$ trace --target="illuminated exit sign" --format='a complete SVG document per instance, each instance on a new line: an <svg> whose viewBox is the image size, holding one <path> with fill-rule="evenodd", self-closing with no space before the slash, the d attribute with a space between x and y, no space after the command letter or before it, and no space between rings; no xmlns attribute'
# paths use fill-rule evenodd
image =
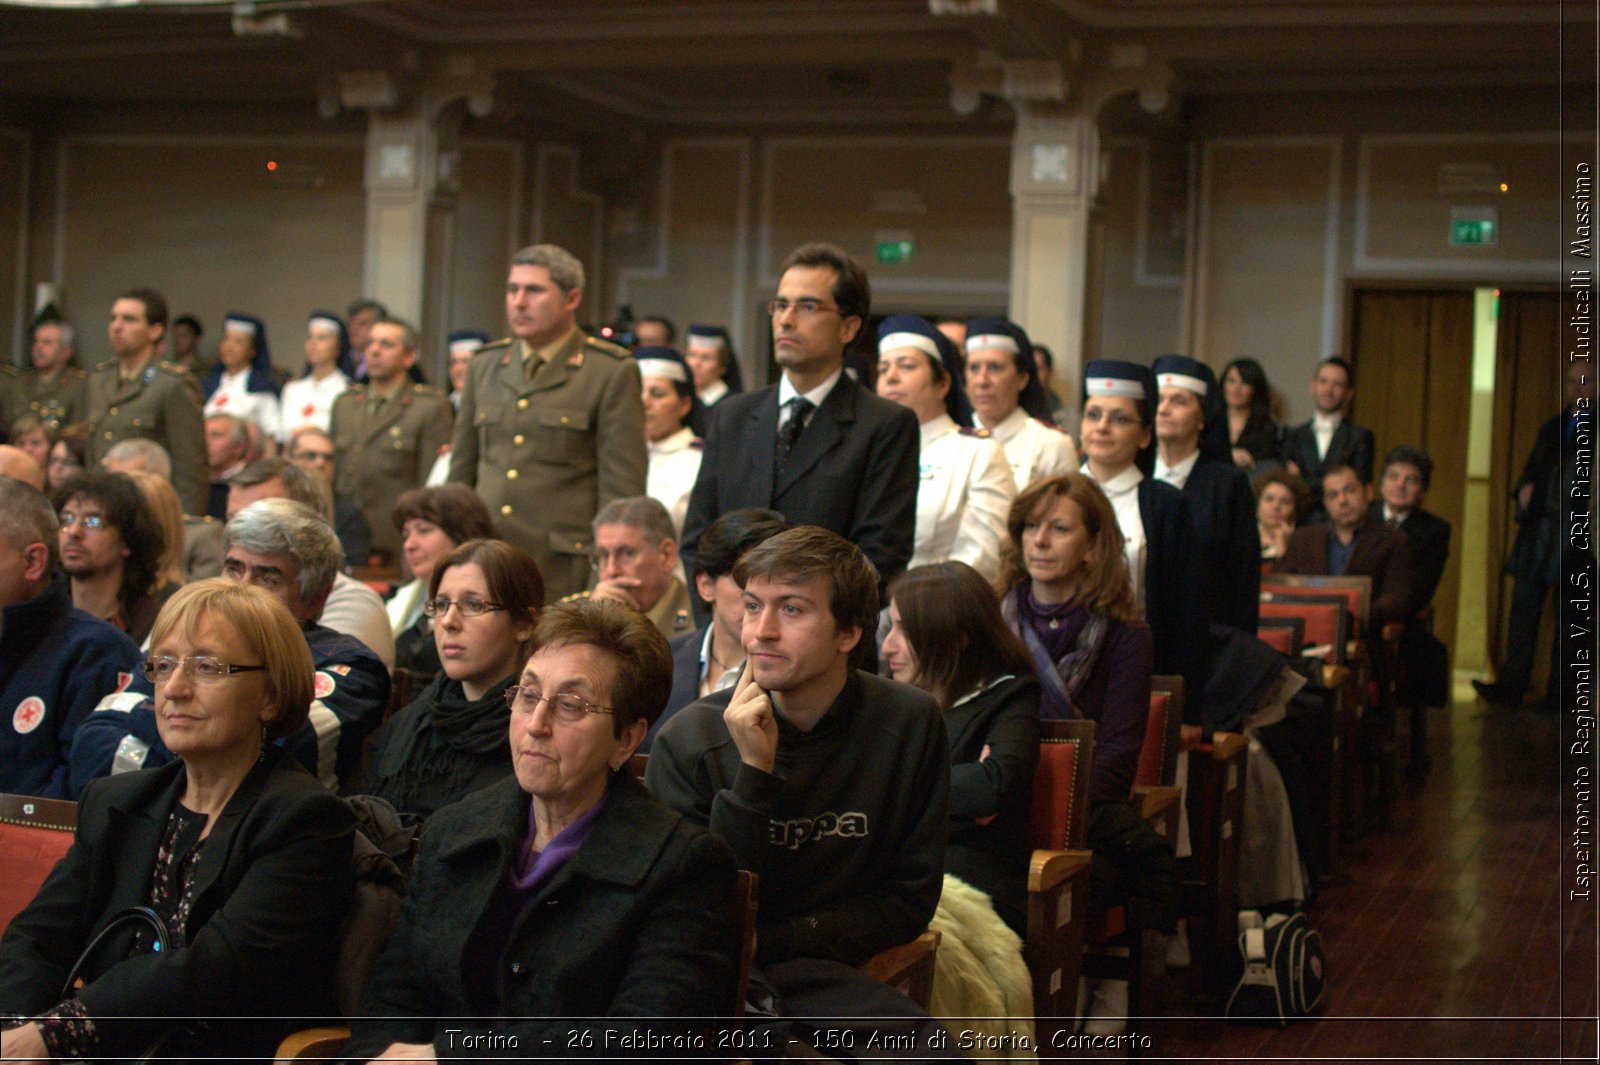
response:
<svg viewBox="0 0 1600 1065"><path fill-rule="evenodd" d="M1492 207L1453 208L1451 212L1450 229L1450 245L1456 247L1495 246L1498 241L1498 210Z"/></svg>

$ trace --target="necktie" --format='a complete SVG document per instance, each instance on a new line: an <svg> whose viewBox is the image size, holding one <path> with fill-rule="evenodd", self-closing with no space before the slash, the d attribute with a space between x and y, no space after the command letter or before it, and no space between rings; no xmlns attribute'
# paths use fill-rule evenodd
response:
<svg viewBox="0 0 1600 1065"><path fill-rule="evenodd" d="M789 402L790 416L779 431L779 453L780 459L788 456L797 443L804 429L814 405L804 397L797 397Z"/></svg>
<svg viewBox="0 0 1600 1065"><path fill-rule="evenodd" d="M1400 520L1396 517L1391 516L1385 521L1385 526L1388 530L1393 531L1400 529Z"/></svg>

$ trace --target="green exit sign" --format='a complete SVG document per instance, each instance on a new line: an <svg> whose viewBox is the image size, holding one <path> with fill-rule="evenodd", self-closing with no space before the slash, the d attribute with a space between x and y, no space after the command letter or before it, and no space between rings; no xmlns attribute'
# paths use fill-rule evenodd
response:
<svg viewBox="0 0 1600 1065"><path fill-rule="evenodd" d="M1457 208L1452 211L1450 226L1450 245L1457 247L1496 246L1498 237L1497 212L1492 208L1475 209L1467 208Z"/></svg>
<svg viewBox="0 0 1600 1065"><path fill-rule="evenodd" d="M913 242L909 240L881 241L877 243L876 250L877 261L882 264L899 264L909 261L913 252Z"/></svg>

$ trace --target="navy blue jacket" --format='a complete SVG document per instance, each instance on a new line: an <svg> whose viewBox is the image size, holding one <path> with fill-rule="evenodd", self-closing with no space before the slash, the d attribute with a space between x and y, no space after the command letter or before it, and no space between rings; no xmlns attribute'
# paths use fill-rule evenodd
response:
<svg viewBox="0 0 1600 1065"><path fill-rule="evenodd" d="M0 622L0 715L0 792L58 798L68 798L68 759L75 732L103 697L142 678L137 672L138 648L124 633L72 606L67 581L60 576L31 600L5 607Z"/></svg>
<svg viewBox="0 0 1600 1065"><path fill-rule="evenodd" d="M1189 507L1200 550L1194 561L1201 567L1201 592L1212 621L1255 635L1259 612L1260 540L1255 513L1255 501L1247 475L1231 463L1200 456L1181 491Z"/></svg>
<svg viewBox="0 0 1600 1065"><path fill-rule="evenodd" d="M1200 545L1185 495L1170 485L1147 476L1137 487L1141 521L1147 542L1146 570L1144 578L1145 620L1151 631L1154 648L1154 673L1183 675L1188 692L1202 691L1206 626L1209 616L1202 597ZM1186 700L1185 715L1193 723L1199 722L1198 700Z"/></svg>
<svg viewBox="0 0 1600 1065"><path fill-rule="evenodd" d="M381 724L389 696L390 678L380 659L360 641L312 622L304 630L317 672L310 718L294 735L278 742L305 767L331 787L354 772L367 736ZM173 760L156 727L152 684L140 673L126 690L105 699L81 726L71 744L69 797L76 797L92 779L130 770L161 767Z"/></svg>
<svg viewBox="0 0 1600 1065"><path fill-rule="evenodd" d="M702 664L700 654L710 622L705 626L673 638L669 642L673 663L673 680L667 703L661 715L652 726L638 749L640 753L647 753L656 735L671 716L698 699Z"/></svg>

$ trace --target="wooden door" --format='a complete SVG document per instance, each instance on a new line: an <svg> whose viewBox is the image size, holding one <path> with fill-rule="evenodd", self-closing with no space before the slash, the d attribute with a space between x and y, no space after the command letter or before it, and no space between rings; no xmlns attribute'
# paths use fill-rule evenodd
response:
<svg viewBox="0 0 1600 1065"><path fill-rule="evenodd" d="M1351 354L1356 376L1356 392L1351 420L1375 432L1377 456L1374 479L1381 478L1381 458L1391 448L1404 442L1426 449L1435 464L1426 508L1453 524L1450 558L1435 599L1435 632L1448 644L1453 643L1460 578L1460 538L1466 494L1468 429L1472 394L1473 296L1471 289L1445 290L1356 289L1352 297Z"/></svg>

